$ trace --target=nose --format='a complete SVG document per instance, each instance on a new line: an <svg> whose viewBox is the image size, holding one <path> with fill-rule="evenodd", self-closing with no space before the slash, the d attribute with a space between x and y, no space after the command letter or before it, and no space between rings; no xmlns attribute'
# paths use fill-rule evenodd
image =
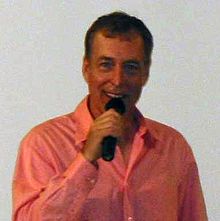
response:
<svg viewBox="0 0 220 221"><path fill-rule="evenodd" d="M123 69L120 67L116 67L112 74L112 82L115 86L119 86L122 85L122 84L124 80Z"/></svg>

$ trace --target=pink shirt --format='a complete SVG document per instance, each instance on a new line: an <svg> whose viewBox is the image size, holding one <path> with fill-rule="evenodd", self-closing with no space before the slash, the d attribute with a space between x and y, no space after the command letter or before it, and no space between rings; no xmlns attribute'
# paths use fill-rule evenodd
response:
<svg viewBox="0 0 220 221"><path fill-rule="evenodd" d="M101 159L98 160L98 168L86 160L81 153L92 119L87 107L87 102L85 98L74 112L48 121L31 130L21 143L17 160L13 183L13 221L135 221L208 221L196 163L192 153L191 149L181 134L167 126L143 117L137 109L136 116L140 126L135 136L128 165L125 166L121 151L117 146L114 161L106 162Z"/></svg>

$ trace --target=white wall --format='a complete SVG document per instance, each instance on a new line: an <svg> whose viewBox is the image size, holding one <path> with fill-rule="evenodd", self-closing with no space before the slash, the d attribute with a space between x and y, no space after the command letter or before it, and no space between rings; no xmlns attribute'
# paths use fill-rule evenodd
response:
<svg viewBox="0 0 220 221"><path fill-rule="evenodd" d="M219 97L220 67L219 61L220 51L220 1L210 1L197 0L188 1L178 0L168 1L130 0L113 0L109 1L99 0L78 0L66 1L56 0L50 1L40 0L0 1L0 96L1 100L0 111L0 138L1 142L0 173L0 221L10 220L11 212L11 182L18 146L21 139L33 126L52 117L73 111L76 105L88 91L81 75L81 64L83 52L83 40L85 32L92 21L102 14L120 9L133 14L143 19L154 35L155 45L151 74L149 82L138 105L145 115L170 125L180 130L191 144L198 163L210 221L219 221L220 177L219 154L219 125L220 101Z"/></svg>

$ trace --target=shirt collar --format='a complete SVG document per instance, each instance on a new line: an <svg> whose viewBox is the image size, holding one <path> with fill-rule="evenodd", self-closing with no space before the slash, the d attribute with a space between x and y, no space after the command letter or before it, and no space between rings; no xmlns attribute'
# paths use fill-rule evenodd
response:
<svg viewBox="0 0 220 221"><path fill-rule="evenodd" d="M76 143L80 143L85 141L91 125L92 124L94 120L88 108L88 99L89 95L87 95L79 104L76 108L74 112L74 116L76 123ZM137 108L135 108L135 120L136 120L139 127L137 132L139 136L144 138L151 142L154 142L155 140L159 140L159 137L156 131L151 126L150 119L145 118Z"/></svg>
<svg viewBox="0 0 220 221"><path fill-rule="evenodd" d="M80 143L86 140L87 135L89 131L90 127L94 120L93 119L88 108L88 96L86 96L79 104L76 108L74 112L74 117L76 124L76 142L79 143Z"/></svg>
<svg viewBox="0 0 220 221"><path fill-rule="evenodd" d="M139 129L138 130L139 136L144 137L151 140L152 141L160 140L160 137L157 131L153 126L152 128L152 120L149 119L144 117L140 111L136 108L135 112L135 116L139 125Z"/></svg>

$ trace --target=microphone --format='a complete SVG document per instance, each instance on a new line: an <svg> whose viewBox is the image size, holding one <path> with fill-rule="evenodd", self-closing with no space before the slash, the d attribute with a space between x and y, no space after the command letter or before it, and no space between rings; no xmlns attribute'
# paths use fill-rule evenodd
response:
<svg viewBox="0 0 220 221"><path fill-rule="evenodd" d="M113 160L115 151L116 144L118 139L112 136L108 136L104 138L102 142L102 156L103 160L108 161L109 161ZM125 111L125 106L123 102L120 98L113 98L105 105L105 109L106 111L112 108L117 112L121 114L123 114L126 110Z"/></svg>

